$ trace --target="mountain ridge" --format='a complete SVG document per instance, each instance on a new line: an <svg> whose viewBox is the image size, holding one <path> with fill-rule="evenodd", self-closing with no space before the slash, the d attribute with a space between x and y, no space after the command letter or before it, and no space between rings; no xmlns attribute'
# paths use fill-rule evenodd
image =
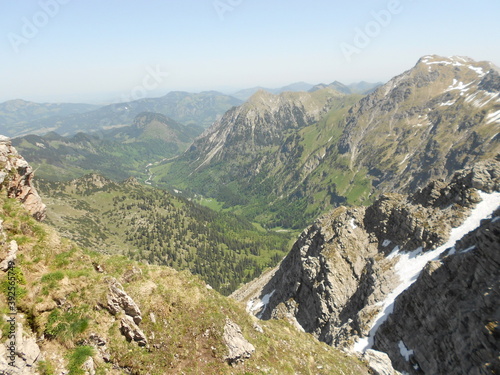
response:
<svg viewBox="0 0 500 375"><path fill-rule="evenodd" d="M353 205L371 203L382 191L409 192L436 178L450 178L454 171L493 157L500 152L500 139L496 129L499 121L499 77L492 63L462 59L425 56L416 65L364 97L352 95L335 96L328 110L297 127L291 126L289 133L271 134L272 130L262 131L261 147L255 147L255 129L260 129L257 123L267 116L268 107L244 105L227 112L223 119L203 133L184 154L175 160L155 167L156 183L183 189L191 188L194 193L210 196L223 202L225 208L232 207L267 225L298 228L328 208L346 202ZM281 123L295 122L295 113L288 113L283 109ZM265 96L270 103L278 99L267 93L259 92L248 103ZM258 219L257 210L265 206L274 212ZM275 125L266 125L269 130ZM180 169L189 171L181 174Z"/></svg>
<svg viewBox="0 0 500 375"><path fill-rule="evenodd" d="M436 181L406 197L396 194L384 194L370 207L340 207L323 216L301 234L291 251L278 267L234 293L232 297L247 304L247 310L262 319L285 319L298 328L333 346L363 350L357 337L372 338L375 329L375 349L388 353L396 369L412 374L425 373L470 373L485 374L498 368L498 342L495 338L495 320L498 315L498 302L493 302L498 295L497 259L500 248L500 237L497 229L500 200L500 163L498 159L479 163L471 169L456 172L450 183ZM451 228L461 227L479 205L494 216L489 218L479 212L469 235L467 227L461 231L465 236L454 234ZM422 273L407 281L421 258ZM434 249L439 249L441 256L435 258ZM384 315L388 319L375 325ZM496 198L488 200L486 192ZM392 314L391 297L395 308ZM477 350L480 355L472 355Z"/></svg>

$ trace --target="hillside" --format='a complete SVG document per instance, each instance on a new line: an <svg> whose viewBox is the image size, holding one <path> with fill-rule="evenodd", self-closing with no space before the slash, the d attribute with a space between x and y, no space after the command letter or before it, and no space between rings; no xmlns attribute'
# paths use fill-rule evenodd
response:
<svg viewBox="0 0 500 375"><path fill-rule="evenodd" d="M193 126L185 126L163 115L156 113L143 112L136 116L131 125L114 129L89 134L79 133L73 136L64 137L52 132L43 136L29 135L13 139L13 144L37 170L37 175L46 179L55 180L67 180L80 177L89 173L100 173L115 180L122 180L132 176L146 181L149 175L146 169L148 164L176 156L187 148L196 136L200 134L203 129Z"/></svg>
<svg viewBox="0 0 500 375"><path fill-rule="evenodd" d="M307 139L308 145L298 145L304 138L304 132L312 127L320 134L325 124L314 126L326 115L333 117L339 116L361 97L357 96L346 96L333 90L326 89L308 93L284 93L278 96L262 91L258 92L245 104L226 113L222 119L196 139L192 146L177 159L153 167L154 182L160 185L170 186L215 198L224 204L225 208L237 206L242 209L238 212L271 226L290 226L289 219L293 216L297 219L295 227L300 228L304 221L300 214L296 215L297 211L304 211L304 206L289 207L283 206L278 198L284 185L291 187L297 184L295 173L298 165L302 165L302 154L320 146L313 139ZM321 141L326 143L331 136L323 133L316 138L327 137ZM318 213L317 207L311 207L311 216ZM283 220L279 218L285 216L288 220Z"/></svg>
<svg viewBox="0 0 500 375"><path fill-rule="evenodd" d="M129 258L154 264L167 265L178 270L188 270L199 275L215 289L224 294L229 294L240 285L258 276L267 267L274 267L288 251L290 240L288 233L279 233L259 230L246 220L227 213L218 213L176 195L160 190L144 186L133 179L117 183L97 175L90 175L66 182L38 181L39 189L47 205L47 222L56 227L61 234L83 247L111 253L125 255Z"/></svg>
<svg viewBox="0 0 500 375"><path fill-rule="evenodd" d="M0 372L8 374L69 374L249 374L369 374L366 366L358 360L316 341L308 334L297 332L285 322L256 322L236 303L212 290L202 281L186 272L180 273L166 267L139 264L121 256L110 256L91 250L83 250L70 241L62 238L51 228L33 219L40 211L29 213L21 205L24 197L8 198L9 191L23 190L32 177L31 168L26 176L26 163L7 142L3 142L0 156L11 155L11 163L3 171L9 176L2 184L0 191L0 316ZM31 195L37 192L31 187Z"/></svg>
<svg viewBox="0 0 500 375"><path fill-rule="evenodd" d="M366 97L325 94L335 92L328 89L316 91L309 95L324 94L323 108L305 106L295 97L259 93L245 104L226 113L224 117L195 141L181 157L154 168L157 183L184 189L190 188L193 192L216 198L226 206L266 225L300 228L319 214L343 203L354 205L371 203L383 191L408 193L436 178L449 179L454 171L495 156L500 150L498 132L500 100L500 77L497 68L488 62L476 62L468 58L427 56L420 59L413 68L394 78Z"/></svg>
<svg viewBox="0 0 500 375"><path fill-rule="evenodd" d="M18 99L5 102L0 103L0 134L8 136L14 136L20 134L25 128L29 128L28 122L41 120L56 116L66 116L75 114L79 114L97 109L96 105L73 103L37 103ZM49 132L48 128L38 130L41 132Z"/></svg>
<svg viewBox="0 0 500 375"><path fill-rule="evenodd" d="M241 104L241 100L213 91L198 93L191 93L174 91L158 98L150 98L140 99L129 102L115 103L84 112L65 115L59 115L46 118L34 119L22 124L14 124L8 135L13 136L20 136L30 134L42 135L52 131L56 132L62 135L73 135L79 132L92 132L130 125L136 116L143 112L159 113L187 126L192 125L204 128L209 127L216 119L233 106Z"/></svg>

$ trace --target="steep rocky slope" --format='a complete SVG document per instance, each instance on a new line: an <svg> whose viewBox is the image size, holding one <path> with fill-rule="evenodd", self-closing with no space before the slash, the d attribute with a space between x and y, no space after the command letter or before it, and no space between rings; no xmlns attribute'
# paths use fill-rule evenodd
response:
<svg viewBox="0 0 500 375"><path fill-rule="evenodd" d="M232 296L247 303L248 311L263 319L284 318L299 328L332 345L362 351L373 347L388 353L396 369L413 373L485 374L498 367L498 255L500 235L497 228L498 219L489 220L473 233L466 236L450 249L463 234L479 225L480 220L500 206L500 160L491 160L479 163L471 169L456 172L450 183L436 181L407 197L396 194L384 194L370 207L347 208L339 207L321 218L302 233L290 252L277 269L265 275L264 286L255 281ZM420 267L424 267L427 261L431 261L419 275Z"/></svg>
<svg viewBox="0 0 500 375"><path fill-rule="evenodd" d="M460 57L425 56L411 69L398 76L360 100L350 96L338 97L330 101L321 121L314 123L303 121L303 126L288 126L289 131L279 138L277 131L284 133L275 123L276 118L283 124L295 124L296 115L302 112L286 110L291 105L284 103L295 100L268 94L259 96L268 105L251 106L251 102L229 112L212 128L203 134L182 157L156 169L158 183L191 188L194 192L212 196L262 222L272 225L298 228L329 209L343 203L354 205L371 203L381 192L409 193L437 178L450 179L454 171L493 157L500 152L498 129L500 121L500 78L498 70L493 64ZM280 117L270 117L268 109L278 103ZM258 214L265 206L269 212L268 216Z"/></svg>
<svg viewBox="0 0 500 375"><path fill-rule="evenodd" d="M500 210L497 211L493 219L488 219L478 228L459 241L443 260L430 262L423 271L421 276L397 301L392 314L376 333L374 348L389 353L395 367L412 374L442 374L446 373L481 374L500 374L500 326Z"/></svg>
<svg viewBox="0 0 500 375"><path fill-rule="evenodd" d="M8 197L17 199L21 201L23 205L30 214L38 220L43 220L45 217L45 212L46 208L36 190L32 184L32 179L34 175L32 167L26 161L23 157L18 154L17 150L13 147L10 139L4 136L0 136L0 185L6 189Z"/></svg>
<svg viewBox="0 0 500 375"><path fill-rule="evenodd" d="M257 322L233 301L220 295L199 279L186 272L180 273L169 268L140 264L119 256L109 256L90 250L84 250L62 238L50 227L35 221L32 214L41 220L42 206L30 213L22 205L26 205L25 195L10 193L28 190L34 198L37 192L28 184L31 180L31 169L3 137L0 149L7 160L1 172L7 176L0 189L0 373L9 375L50 374L65 375L88 374L348 374L369 374L366 366L355 358L316 341L309 335L297 332L285 322Z"/></svg>

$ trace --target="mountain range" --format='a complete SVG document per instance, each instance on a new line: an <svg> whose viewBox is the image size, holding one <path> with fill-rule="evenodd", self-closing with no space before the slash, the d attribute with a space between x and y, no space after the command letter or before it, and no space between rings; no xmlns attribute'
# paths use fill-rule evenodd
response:
<svg viewBox="0 0 500 375"><path fill-rule="evenodd" d="M88 133L78 133L72 136L61 136L53 131L43 136L29 135L13 139L14 146L22 150L23 154L37 169L37 173L47 179L54 180L67 180L79 177L92 172L101 173L115 180L124 180L132 175L145 181L148 177L147 164L170 158L177 155L188 147L196 136L204 130L194 125L185 126L161 114L156 113L142 112L135 117L131 125Z"/></svg>
<svg viewBox="0 0 500 375"><path fill-rule="evenodd" d="M490 63L455 57L425 56L412 68L365 96L346 94L327 88L309 93L284 93L276 96L260 90L244 104L227 112L222 118L195 140L192 146L179 157L154 167L155 181L161 185L185 189L215 198L250 218L271 226L302 227L320 213L340 203L363 204L371 202L383 191L408 192L436 178L449 178L456 170L499 154L498 118L500 77L497 68Z"/></svg>
<svg viewBox="0 0 500 375"><path fill-rule="evenodd" d="M62 116L68 134L27 135L13 140L0 136L0 316L0 369L18 374L98 374L230 373L239 374L499 374L500 268L500 71L494 64L462 57L423 56L414 67L364 94L351 92L338 82L312 87L307 91L272 93L260 89L244 102L226 108L219 119L212 104L197 106L196 116L209 112L215 122L208 128L164 114L161 99L118 106ZM72 134L85 122L93 132ZM33 182L34 170L44 178ZM26 160L11 145L16 144Z"/></svg>
<svg viewBox="0 0 500 375"><path fill-rule="evenodd" d="M363 81L349 85L345 85L335 80L332 84L320 84L314 85L303 82L299 82L278 88L272 89L259 86L247 89L241 90L230 95L243 101L247 101L252 95L261 90L263 90L275 95L278 95L284 92L298 92L315 91L319 89L329 87L345 94L366 94L375 89L376 87L381 85L381 83L370 83Z"/></svg>
<svg viewBox="0 0 500 375"><path fill-rule="evenodd" d="M28 113L23 117L14 117L5 110L0 115L0 132L10 137L32 134L42 135L54 130L61 135L73 135L79 132L90 132L110 129L130 125L136 116L143 112L152 112L162 114L187 126L193 125L205 128L209 126L227 110L233 106L241 104L241 101L233 97L213 91L197 93L191 93L176 91L159 98L147 98L128 102L112 104L96 108L95 106L64 104L59 105L49 104L38 104L21 101L3 103L0 107L11 108L13 104L17 103L16 113ZM43 108L38 110L39 115L29 117L30 111L33 106ZM53 107L57 108L59 106L66 109L57 111Z"/></svg>

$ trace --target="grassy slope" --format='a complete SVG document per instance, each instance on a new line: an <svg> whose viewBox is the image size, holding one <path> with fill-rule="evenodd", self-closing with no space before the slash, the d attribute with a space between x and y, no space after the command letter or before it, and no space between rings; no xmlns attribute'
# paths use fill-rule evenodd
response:
<svg viewBox="0 0 500 375"><path fill-rule="evenodd" d="M59 229L64 235L89 248L110 253L122 253L131 258L170 266L180 270L187 269L202 276L209 284L224 294L229 294L241 284L249 281L260 274L264 268L274 266L288 251L291 239L291 234L270 232L257 228L249 222L230 213L218 213L187 200L164 191L140 185L132 181L117 184L96 175L68 183L40 182L40 190L49 208L48 213L49 222Z"/></svg>
<svg viewBox="0 0 500 375"><path fill-rule="evenodd" d="M299 332L283 321L259 322L265 333L260 333L254 329L254 319L245 312L242 306L212 290L207 290L204 282L186 272L181 273L165 267L139 264L120 256L109 256L82 249L61 237L46 225L35 223L15 200L7 199L3 190L0 194L0 214L8 241L14 239L20 244L15 272L18 276L18 322L23 324L25 332L31 332L40 338L37 342L42 351L43 361L38 362L38 370L45 375L59 373L65 368L71 375L84 373L79 366L90 354L93 358L98 374L204 374L362 374L367 372L363 364L313 339L311 335ZM149 345L142 348L126 341L120 333L118 320L101 307L106 305L107 284L114 278L122 282L126 291L139 304L144 319L140 326L148 337ZM243 334L256 348L255 354L243 364L231 368L222 360L227 350L221 340L225 318L229 318L241 326ZM98 351L90 346L89 336L96 332L106 343L111 363L105 363ZM141 270L134 280L126 283L121 276L132 268ZM7 314L6 294L3 287L0 296L0 314ZM0 273L0 284L4 285L7 273ZM93 263L101 265L103 273L96 272ZM8 327L3 323L1 328L4 333Z"/></svg>
<svg viewBox="0 0 500 375"><path fill-rule="evenodd" d="M212 199L211 206L223 208L270 227L302 228L319 214L326 211L336 202L343 203L342 197L346 198L348 203L361 204L369 202L371 187L366 170L350 171L342 158L328 166L322 165L314 171L315 165L310 165L322 158L327 150L333 149L342 134L341 121L351 106L361 99L360 94L336 98L327 115L319 122L297 131L290 131L283 135L282 147L272 146L263 149L256 154L236 155L229 161L212 163L210 167L192 172L191 162L180 157L153 167L154 180L158 185L173 187L193 193L201 194ZM260 173L250 178L236 178L233 171L238 170L243 174L254 169L256 160L260 162Z"/></svg>

